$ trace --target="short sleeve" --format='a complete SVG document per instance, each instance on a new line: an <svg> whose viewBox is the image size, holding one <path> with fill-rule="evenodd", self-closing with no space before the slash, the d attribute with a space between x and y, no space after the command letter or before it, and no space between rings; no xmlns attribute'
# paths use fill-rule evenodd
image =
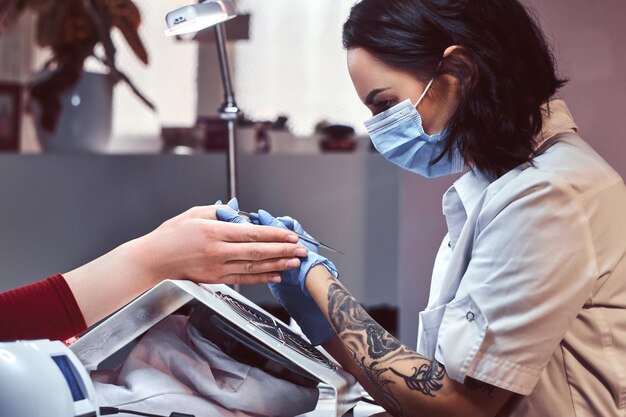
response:
<svg viewBox="0 0 626 417"><path fill-rule="evenodd" d="M591 294L598 271L588 219L577 194L566 184L552 180L537 184L498 204L498 199L494 198L482 210L477 220L475 236L470 259L458 290L459 297L447 306L438 333L435 357L444 364L450 377L462 383L467 376L522 395L529 395L537 383L542 372L570 326Z"/></svg>

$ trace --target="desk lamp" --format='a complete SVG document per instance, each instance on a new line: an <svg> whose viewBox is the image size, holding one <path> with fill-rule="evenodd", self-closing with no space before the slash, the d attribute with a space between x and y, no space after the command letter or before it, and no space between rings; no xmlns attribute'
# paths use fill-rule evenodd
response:
<svg viewBox="0 0 626 417"><path fill-rule="evenodd" d="M228 135L228 190L230 199L236 197L237 191L237 179L235 131L236 125L240 112L235 100L231 77L229 59L226 47L226 33L223 23L237 17L236 0L208 0L201 3L187 6L175 10L165 15L168 28L164 33L168 36L175 36L197 32L212 26L214 27L224 93L224 102L219 110L221 120L227 121Z"/></svg>

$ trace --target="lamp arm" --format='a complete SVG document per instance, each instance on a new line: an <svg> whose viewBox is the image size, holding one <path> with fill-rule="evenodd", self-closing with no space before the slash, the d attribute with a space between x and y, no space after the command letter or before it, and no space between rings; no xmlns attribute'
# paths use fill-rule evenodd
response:
<svg viewBox="0 0 626 417"><path fill-rule="evenodd" d="M222 22L214 27L216 37L218 54L223 84L224 94L224 102L220 111L222 113L233 113L234 119L239 112L239 110L236 103L232 84L230 64L226 43L225 25Z"/></svg>

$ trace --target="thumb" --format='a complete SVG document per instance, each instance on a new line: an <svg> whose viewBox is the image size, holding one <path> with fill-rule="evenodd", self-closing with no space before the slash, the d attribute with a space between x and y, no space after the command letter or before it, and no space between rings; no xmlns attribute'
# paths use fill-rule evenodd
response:
<svg viewBox="0 0 626 417"><path fill-rule="evenodd" d="M232 198L227 204L229 207L238 212L240 210L239 207L238 199L236 198Z"/></svg>
<svg viewBox="0 0 626 417"><path fill-rule="evenodd" d="M241 224L245 224L247 222L243 217L239 216L237 212L230 209L225 209L221 208L216 210L216 216L218 220L226 222Z"/></svg>
<svg viewBox="0 0 626 417"><path fill-rule="evenodd" d="M278 217L277 220L281 222L289 229L293 231L295 231L295 223L294 219L288 216L284 216L282 217Z"/></svg>
<svg viewBox="0 0 626 417"><path fill-rule="evenodd" d="M257 213L251 212L253 213L249 213L249 221L253 224L257 225L261 225L260 219L259 218L259 214Z"/></svg>
<svg viewBox="0 0 626 417"><path fill-rule="evenodd" d="M268 212L264 210L259 210L258 214L259 216L259 223L262 225L275 227L283 229L287 229L285 225L276 219Z"/></svg>

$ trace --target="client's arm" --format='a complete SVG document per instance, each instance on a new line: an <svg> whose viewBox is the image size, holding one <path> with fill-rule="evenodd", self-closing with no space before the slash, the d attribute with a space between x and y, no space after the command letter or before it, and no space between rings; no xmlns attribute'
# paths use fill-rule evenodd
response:
<svg viewBox="0 0 626 417"><path fill-rule="evenodd" d="M307 252L303 246L295 243L299 239L293 232L274 228L261 228L248 224L234 224L216 221L215 213L218 205L194 208L166 222L152 232L135 240L126 243L97 259L68 273L63 274L78 304L88 326L95 323L123 306L164 279L186 279L201 283L252 284L275 282L280 280L279 272L300 266L299 257L306 256Z"/></svg>
<svg viewBox="0 0 626 417"><path fill-rule="evenodd" d="M45 280L23 287L0 294L0 341L45 339L60 340L65 340L83 332L87 328L81 312L63 276L55 275Z"/></svg>
<svg viewBox="0 0 626 417"><path fill-rule="evenodd" d="M194 208L166 222L149 234L124 244L95 260L68 273L56 276L32 285L0 294L0 340L31 339L44 338L62 340L76 335L123 306L164 279L186 279L204 283L251 284L280 281L279 272L300 266L299 258L307 255L307 248L296 243L299 237L291 231L271 227L261 228L248 224L234 224L216 221L216 211L221 205Z"/></svg>

